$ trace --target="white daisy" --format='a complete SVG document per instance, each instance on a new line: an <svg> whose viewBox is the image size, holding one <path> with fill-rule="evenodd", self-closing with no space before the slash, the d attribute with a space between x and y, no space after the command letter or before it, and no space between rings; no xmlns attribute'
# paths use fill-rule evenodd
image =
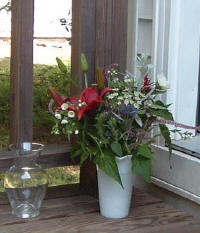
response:
<svg viewBox="0 0 200 233"><path fill-rule="evenodd" d="M60 113L55 113L55 118L59 119L60 120L62 118Z"/></svg>
<svg viewBox="0 0 200 233"><path fill-rule="evenodd" d="M73 111L69 111L68 114L69 119L70 118L74 118L75 116L75 112Z"/></svg>
<svg viewBox="0 0 200 233"><path fill-rule="evenodd" d="M63 103L61 106L62 111L63 110L67 110L69 106L67 103Z"/></svg>

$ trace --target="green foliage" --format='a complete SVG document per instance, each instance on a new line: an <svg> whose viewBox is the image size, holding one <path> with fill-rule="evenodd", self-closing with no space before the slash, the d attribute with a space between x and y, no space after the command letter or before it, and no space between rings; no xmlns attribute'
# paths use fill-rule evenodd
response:
<svg viewBox="0 0 200 233"><path fill-rule="evenodd" d="M133 160L133 170L135 173L140 175L144 177L144 179L146 182L150 182L151 180L150 178L152 165L152 161L138 156L135 156Z"/></svg>
<svg viewBox="0 0 200 233"><path fill-rule="evenodd" d="M48 87L56 86L59 91L65 95L69 95L69 88L71 84L71 78L70 65L66 66L65 73L62 73L57 66L44 65L36 64L34 67L34 85L33 114L34 136L34 141L45 143L49 143L64 142L67 140L63 137L56 137L56 138L51 135L51 131L52 127L55 123L55 119L51 116L48 110L48 106L50 98L48 91ZM9 59L5 58L0 60L0 113L0 123L1 129L0 138L1 142L0 144L0 148L5 148L9 144L9 140L8 133L9 135L10 107L10 78Z"/></svg>
<svg viewBox="0 0 200 233"><path fill-rule="evenodd" d="M103 153L96 155L93 160L99 167L101 169L109 176L113 178L115 180L123 187L119 172L115 159L115 154L114 154L109 150L104 149Z"/></svg>
<svg viewBox="0 0 200 233"><path fill-rule="evenodd" d="M167 126L163 124L161 124L159 125L161 133L164 138L167 145L169 149L170 155L172 152L172 142L171 141L170 132Z"/></svg>
<svg viewBox="0 0 200 233"><path fill-rule="evenodd" d="M111 143L111 148L114 153L118 156L121 157L123 156L123 153L121 145L118 143L115 142Z"/></svg>
<svg viewBox="0 0 200 233"><path fill-rule="evenodd" d="M143 143L138 146L138 151L134 157L133 155L132 162L132 168L134 172L138 174L143 176L145 180L145 181L150 182L150 178L152 165L152 158L153 154L149 145L144 143Z"/></svg>
<svg viewBox="0 0 200 233"><path fill-rule="evenodd" d="M54 66L42 65L36 64L38 65L34 65L34 95L33 116L34 134L34 138L41 138L43 141L43 138L50 137L51 133L51 129L55 123L55 119L51 116L48 110L48 105L51 98L49 93L48 91L48 87L55 86L56 84L57 90L58 90L65 95L69 95L69 87L71 84L70 82L71 78L70 69L68 66L68 73L67 70L67 66L64 73L61 72L58 66Z"/></svg>
<svg viewBox="0 0 200 233"><path fill-rule="evenodd" d="M104 172L122 185L116 161L116 157L122 157L128 155L133 155L132 159L133 171L143 176L146 181L150 181L151 171L153 156L150 146L158 135L153 135L151 131L154 127L158 127L159 122L168 122L173 121L173 117L169 109L169 105L164 104L160 99L160 94L164 94L169 87L166 77L162 74L158 75L156 82L152 82L149 71L152 67L149 63L149 57L141 55L138 59L139 63L138 67L141 75L136 77L128 72L122 72L113 65L102 73L102 70L97 70L97 83L92 87L84 89L78 100L74 101L67 101L65 110L57 110L59 120L56 123L56 127L55 132L62 132L70 138L77 130L79 132L77 136L78 142L73 149L73 156L80 155L81 165L88 157L101 168ZM172 149L171 144L170 132L166 125L160 125L160 130L169 148L170 154ZM86 74L88 70L88 65L85 56L81 56L82 71ZM73 111L73 118L68 115L70 111ZM85 87L87 87L87 77L85 74ZM101 94L103 90L107 95ZM63 119L64 121L66 125L63 125Z"/></svg>

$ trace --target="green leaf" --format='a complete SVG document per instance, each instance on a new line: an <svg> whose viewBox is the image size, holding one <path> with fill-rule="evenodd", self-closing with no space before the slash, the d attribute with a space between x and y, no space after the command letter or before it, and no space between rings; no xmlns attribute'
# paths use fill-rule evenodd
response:
<svg viewBox="0 0 200 233"><path fill-rule="evenodd" d="M165 105L162 101L158 100L154 103L157 105L162 106L168 108L170 105L171 107L171 104Z"/></svg>
<svg viewBox="0 0 200 233"><path fill-rule="evenodd" d="M93 160L99 167L101 169L109 176L113 178L116 181L123 187L121 179L117 165L116 161L115 160L115 156L112 152L108 150L104 150L104 154L100 154L95 156Z"/></svg>
<svg viewBox="0 0 200 233"><path fill-rule="evenodd" d="M170 155L172 154L172 144L170 134L170 132L167 126L163 124L159 124L160 129L161 133L164 138L167 145L168 146Z"/></svg>
<svg viewBox="0 0 200 233"><path fill-rule="evenodd" d="M136 112L138 113L136 114L140 115L144 115L146 112L146 110L140 110Z"/></svg>
<svg viewBox="0 0 200 233"><path fill-rule="evenodd" d="M85 152L83 153L82 153L80 161L80 165L81 165L88 159L89 155L89 153Z"/></svg>
<svg viewBox="0 0 200 233"><path fill-rule="evenodd" d="M149 107L155 109L165 110L168 108L166 106L162 106L157 104L152 104L150 105L149 106Z"/></svg>
<svg viewBox="0 0 200 233"><path fill-rule="evenodd" d="M171 113L167 110L163 110L157 109L159 110L155 109L151 109L151 114L156 116L161 117L167 120L172 120L173 122L173 117Z"/></svg>
<svg viewBox="0 0 200 233"><path fill-rule="evenodd" d="M135 115L135 120L138 125L142 128L143 124L142 120L138 114Z"/></svg>
<svg viewBox="0 0 200 233"><path fill-rule="evenodd" d="M81 68L83 72L88 72L88 64L85 54L82 53L81 56Z"/></svg>
<svg viewBox="0 0 200 233"><path fill-rule="evenodd" d="M114 153L119 156L123 156L123 153L121 145L118 143L115 142L111 144L111 148Z"/></svg>
<svg viewBox="0 0 200 233"><path fill-rule="evenodd" d="M65 74L68 72L68 68L67 67L62 61L62 60L57 57L56 58L57 64L61 72Z"/></svg>
<svg viewBox="0 0 200 233"><path fill-rule="evenodd" d="M105 83L104 70L101 68L96 68L96 74L97 86L99 90L100 90L104 89L105 85Z"/></svg>
<svg viewBox="0 0 200 233"><path fill-rule="evenodd" d="M148 144L143 143L139 145L138 151L138 155L139 155L147 159L151 160L152 158L153 153L152 153L151 149L148 145Z"/></svg>
<svg viewBox="0 0 200 233"><path fill-rule="evenodd" d="M151 180L151 174L152 164L151 160L144 159L138 156L134 156L133 159L133 171L138 174L142 176L146 182L150 182Z"/></svg>

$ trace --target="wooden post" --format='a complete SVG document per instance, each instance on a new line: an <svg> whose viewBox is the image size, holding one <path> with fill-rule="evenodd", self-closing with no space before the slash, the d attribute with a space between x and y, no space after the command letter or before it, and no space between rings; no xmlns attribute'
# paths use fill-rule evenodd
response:
<svg viewBox="0 0 200 233"><path fill-rule="evenodd" d="M19 143L23 141L32 141L32 101L33 79L33 33L34 11L34 0L16 0L12 2L11 8L12 16L11 43L11 116L10 139L11 143Z"/></svg>
<svg viewBox="0 0 200 233"><path fill-rule="evenodd" d="M82 79L82 75L80 67L80 53L85 53L89 63L89 84L95 83L95 69L97 66L104 67L114 63L119 64L122 69L126 69L127 45L127 40L128 0L73 0L72 5L72 76L77 80L81 87L83 87ZM88 161L81 169L80 178L80 186L82 191L86 193L95 195L97 192L96 167ZM76 87L72 87L72 92L77 95L81 92Z"/></svg>
<svg viewBox="0 0 200 233"><path fill-rule="evenodd" d="M96 45L95 60L96 66L105 67L109 66L111 64L118 64L121 70L126 69L127 43L127 35L128 13L128 0L102 0L100 1L96 0L96 29L95 27L96 35Z"/></svg>

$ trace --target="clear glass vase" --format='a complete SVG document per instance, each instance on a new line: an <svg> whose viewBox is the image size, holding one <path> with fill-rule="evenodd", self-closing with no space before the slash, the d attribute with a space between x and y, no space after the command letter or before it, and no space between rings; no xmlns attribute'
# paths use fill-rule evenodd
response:
<svg viewBox="0 0 200 233"><path fill-rule="evenodd" d="M43 200L45 196L48 182L48 178L46 172L37 164L37 160L43 148L43 144L24 142L18 147L11 145L10 148L13 153L15 157L14 161L14 165L5 173L4 186L11 206L13 215L22 218L29 218L38 216L40 212L40 208Z"/></svg>

